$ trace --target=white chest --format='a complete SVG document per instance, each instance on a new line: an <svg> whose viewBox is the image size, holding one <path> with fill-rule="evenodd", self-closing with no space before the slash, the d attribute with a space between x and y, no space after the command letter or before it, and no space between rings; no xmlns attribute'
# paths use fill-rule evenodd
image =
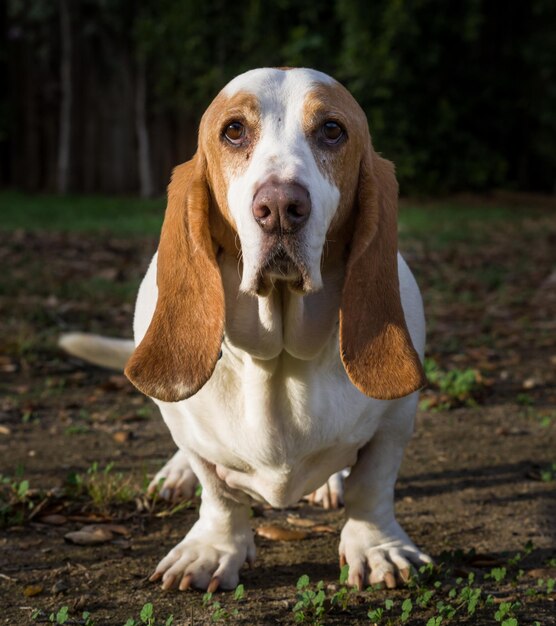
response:
<svg viewBox="0 0 556 626"><path fill-rule="evenodd" d="M358 449L372 437L386 403L369 399L359 392L349 381L340 362L336 340L332 338L330 344L318 359L307 361L298 360L285 353L269 361L254 360L245 353L239 357L226 349L210 382L194 397L176 404L160 404L163 416L178 446L193 452L215 466L218 474L232 488L244 491L256 499L265 501L276 507L286 506L323 484L330 475L355 462Z"/></svg>

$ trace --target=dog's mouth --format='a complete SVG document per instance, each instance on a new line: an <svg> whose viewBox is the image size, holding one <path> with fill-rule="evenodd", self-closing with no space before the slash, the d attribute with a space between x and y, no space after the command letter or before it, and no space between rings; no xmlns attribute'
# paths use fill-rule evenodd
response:
<svg viewBox="0 0 556 626"><path fill-rule="evenodd" d="M259 296L268 296L275 284L281 282L285 283L290 290L297 293L304 294L313 291L312 284L305 264L299 257L294 247L289 245L281 239L268 251L264 259L259 272L256 288L256 294Z"/></svg>

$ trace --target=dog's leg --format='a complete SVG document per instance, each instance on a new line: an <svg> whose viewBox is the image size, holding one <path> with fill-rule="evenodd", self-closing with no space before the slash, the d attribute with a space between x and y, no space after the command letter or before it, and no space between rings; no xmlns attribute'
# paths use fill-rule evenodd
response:
<svg viewBox="0 0 556 626"><path fill-rule="evenodd" d="M190 459L195 472L199 477L203 487L199 518L186 536L158 565L150 580L162 580L162 588L167 589L177 586L181 591L193 587L214 592L217 588L232 589L236 587L239 581L239 571L245 562L252 564L255 557L255 546L250 521L250 506L247 498L241 502L231 499L229 491L224 482L217 477L214 466L200 460L192 455Z"/></svg>
<svg viewBox="0 0 556 626"><path fill-rule="evenodd" d="M158 492L159 497L172 502L191 499L194 495L198 484L198 480L191 467L187 454L179 449L162 468L157 473L148 486L147 494L152 495Z"/></svg>
<svg viewBox="0 0 556 626"><path fill-rule="evenodd" d="M340 545L340 564L349 563L348 583L361 589L367 584L383 583L388 589L408 581L412 565L419 566L431 562L430 557L419 550L396 521L394 511L394 488L404 449L412 430L416 400L410 397L394 405L402 409L395 414L383 416L381 425L370 442L360 450L357 462L352 468L345 485L345 502L347 521L342 531Z"/></svg>

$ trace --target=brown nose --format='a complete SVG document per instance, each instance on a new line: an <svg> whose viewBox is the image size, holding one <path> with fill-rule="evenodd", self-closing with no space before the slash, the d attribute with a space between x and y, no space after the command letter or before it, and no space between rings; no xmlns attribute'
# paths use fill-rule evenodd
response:
<svg viewBox="0 0 556 626"><path fill-rule="evenodd" d="M304 187L297 183L269 182L262 185L257 191L253 199L252 210L255 220L266 234L287 233L296 233L308 220L311 210L310 194Z"/></svg>

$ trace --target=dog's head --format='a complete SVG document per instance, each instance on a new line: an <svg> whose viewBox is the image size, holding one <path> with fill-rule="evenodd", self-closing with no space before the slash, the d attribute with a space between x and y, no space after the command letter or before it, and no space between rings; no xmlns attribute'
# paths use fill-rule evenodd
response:
<svg viewBox="0 0 556 626"><path fill-rule="evenodd" d="M267 297L278 281L299 294L308 294L322 288L321 269L328 239L345 242L346 270L340 310L340 347L343 363L352 382L366 395L382 399L401 397L421 387L425 378L408 334L401 305L397 272L397 185L392 164L374 153L365 115L348 91L327 75L308 69L261 69L248 72L232 80L207 108L200 125L198 150L192 160L176 168L168 191L168 204L158 252L158 300L154 317L144 338L129 361L125 374L145 394L166 401L178 401L196 393L211 375L217 361L224 329L224 291L215 253L219 248L242 254L241 290L255 297Z"/></svg>

